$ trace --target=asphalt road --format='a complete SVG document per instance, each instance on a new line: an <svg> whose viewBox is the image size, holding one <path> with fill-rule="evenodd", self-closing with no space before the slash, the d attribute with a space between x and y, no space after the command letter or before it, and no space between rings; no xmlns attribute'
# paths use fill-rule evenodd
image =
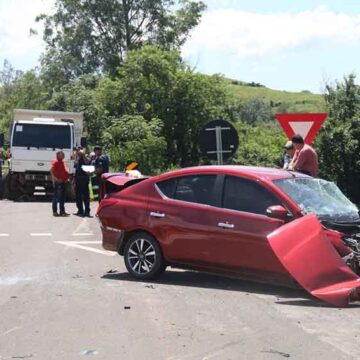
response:
<svg viewBox="0 0 360 360"><path fill-rule="evenodd" d="M87 358L102 359L173 359L222 359L345 359L360 358L360 307L337 309L312 298L303 291L246 282L193 272L169 269L159 281L145 283L132 280L127 273L121 257L102 250L100 232L96 219L71 216L67 218L52 218L50 203L16 203L0 200L0 360L17 359L45 360L58 359L70 360ZM75 212L75 204L68 204L67 211Z"/></svg>

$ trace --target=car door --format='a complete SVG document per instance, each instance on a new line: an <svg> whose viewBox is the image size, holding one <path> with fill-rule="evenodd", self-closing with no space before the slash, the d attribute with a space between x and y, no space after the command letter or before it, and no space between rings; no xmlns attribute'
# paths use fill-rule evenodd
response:
<svg viewBox="0 0 360 360"><path fill-rule="evenodd" d="M214 194L218 176L215 174L201 174L199 175L192 175L173 178L154 184L154 192L149 198L149 230L157 238L160 243L165 257L168 261L185 264L202 264L208 256L208 250L207 241L209 237L210 229L210 215L209 211L212 207L216 198Z"/></svg>
<svg viewBox="0 0 360 360"><path fill-rule="evenodd" d="M287 276L284 268L276 257L267 240L268 235L284 224L284 221L266 216L266 210L269 206L282 204L275 194L271 192L258 182L236 176L224 176L221 208L213 208L210 215L211 227L209 246L213 263L216 267L228 270L264 274L270 277L275 276Z"/></svg>

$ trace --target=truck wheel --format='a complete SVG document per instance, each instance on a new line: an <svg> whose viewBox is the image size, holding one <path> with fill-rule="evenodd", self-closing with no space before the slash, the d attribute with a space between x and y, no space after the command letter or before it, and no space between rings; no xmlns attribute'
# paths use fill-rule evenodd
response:
<svg viewBox="0 0 360 360"><path fill-rule="evenodd" d="M124 253L124 259L127 270L135 279L143 280L154 279L163 273L166 267L160 246L158 242L153 237L148 234L143 232L140 232L133 235L128 241L125 246Z"/></svg>
<svg viewBox="0 0 360 360"><path fill-rule="evenodd" d="M15 200L19 198L22 194L14 185L14 183L16 180L17 179L13 179L10 173L8 173L3 182L4 184L3 198L10 200Z"/></svg>
<svg viewBox="0 0 360 360"><path fill-rule="evenodd" d="M11 192L10 188L11 180L10 174L6 174L8 175L3 179L3 196L4 198L10 200L14 200L11 197Z"/></svg>

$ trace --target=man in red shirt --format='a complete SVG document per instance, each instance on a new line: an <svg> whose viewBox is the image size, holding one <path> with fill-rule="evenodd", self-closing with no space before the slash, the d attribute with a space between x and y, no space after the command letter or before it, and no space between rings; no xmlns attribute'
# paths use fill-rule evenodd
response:
<svg viewBox="0 0 360 360"><path fill-rule="evenodd" d="M301 135L294 135L291 140L296 150L293 158L289 166L289 169L304 173L311 176L316 177L318 174L318 159L316 151L309 145L305 144L303 139Z"/></svg>
<svg viewBox="0 0 360 360"><path fill-rule="evenodd" d="M52 161L52 165L50 171L52 177L54 188L53 200L52 202L53 216L66 216L70 215L65 212L65 185L69 178L69 172L64 161L64 156L65 158L64 152L61 150L56 153L56 159ZM59 203L60 213L57 212L57 203Z"/></svg>

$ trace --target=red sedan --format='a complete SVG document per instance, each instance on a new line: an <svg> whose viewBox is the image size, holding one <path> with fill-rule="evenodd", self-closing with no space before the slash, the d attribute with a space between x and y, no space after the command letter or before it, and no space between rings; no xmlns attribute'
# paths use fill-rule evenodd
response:
<svg viewBox="0 0 360 360"><path fill-rule="evenodd" d="M247 279L292 285L299 284L315 296L335 305L344 306L360 297L360 234L360 221L358 209L345 197L335 184L298 173L275 169L237 166L207 166L177 170L156 177L136 179L120 174L106 174L103 178L105 198L101 202L97 212L101 225L104 248L124 256L125 264L130 274L136 278L144 280L154 278L162 273L168 266L215 272Z"/></svg>

